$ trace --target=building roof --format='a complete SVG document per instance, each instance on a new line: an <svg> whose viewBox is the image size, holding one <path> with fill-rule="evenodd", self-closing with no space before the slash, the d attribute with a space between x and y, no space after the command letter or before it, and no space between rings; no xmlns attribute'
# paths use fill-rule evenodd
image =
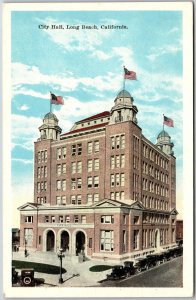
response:
<svg viewBox="0 0 196 300"><path fill-rule="evenodd" d="M91 126L89 126L73 130L69 132L62 134L61 136L69 135L70 134L76 133L88 130L96 129L97 128L104 127L109 123L107 122L99 124L98 124Z"/></svg>
<svg viewBox="0 0 196 300"><path fill-rule="evenodd" d="M81 121L76 122L76 124L82 122L93 120L98 118L110 116L110 112L109 111L105 111L101 113L100 113L84 119L80 120Z"/></svg>
<svg viewBox="0 0 196 300"><path fill-rule="evenodd" d="M50 112L48 113L44 116L44 119L52 119L56 121L58 121L58 120L55 114L54 114Z"/></svg>
<svg viewBox="0 0 196 300"><path fill-rule="evenodd" d="M164 130L163 130L158 134L157 138L166 137L170 137L168 133Z"/></svg>
<svg viewBox="0 0 196 300"><path fill-rule="evenodd" d="M125 90L121 90L118 94L116 98L124 97L128 97L131 98L131 94L127 91Z"/></svg>

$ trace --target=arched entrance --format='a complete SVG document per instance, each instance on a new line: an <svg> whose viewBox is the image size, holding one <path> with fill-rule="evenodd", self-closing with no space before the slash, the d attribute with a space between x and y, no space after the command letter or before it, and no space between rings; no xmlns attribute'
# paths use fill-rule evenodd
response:
<svg viewBox="0 0 196 300"><path fill-rule="evenodd" d="M51 230L49 230L46 237L46 251L54 251L55 239L54 232Z"/></svg>
<svg viewBox="0 0 196 300"><path fill-rule="evenodd" d="M67 231L62 231L61 236L61 242L60 246L63 250L64 251L69 251L69 235Z"/></svg>
<svg viewBox="0 0 196 300"><path fill-rule="evenodd" d="M76 237L76 255L78 255L80 253L84 253L85 251L85 235L82 231L78 231L80 232L77 232Z"/></svg>
<svg viewBox="0 0 196 300"><path fill-rule="evenodd" d="M159 248L160 246L160 230L158 229L156 229L155 234L155 248Z"/></svg>

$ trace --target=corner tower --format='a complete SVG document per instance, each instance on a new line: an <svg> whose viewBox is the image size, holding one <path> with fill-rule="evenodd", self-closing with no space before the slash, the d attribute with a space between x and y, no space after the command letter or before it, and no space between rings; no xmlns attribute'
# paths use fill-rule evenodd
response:
<svg viewBox="0 0 196 300"><path fill-rule="evenodd" d="M130 93L125 90L120 91L114 101L115 105L112 107L111 112L110 124L114 124L120 122L128 121L132 121L137 124L137 120L136 116L138 111L137 107L134 105L133 104L134 100Z"/></svg>
<svg viewBox="0 0 196 300"><path fill-rule="evenodd" d="M156 144L158 147L160 149L165 153L168 155L174 155L174 151L172 149L174 145L172 141L171 142L171 138L168 133L164 130L163 130L158 134L157 139L157 144Z"/></svg>
<svg viewBox="0 0 196 300"><path fill-rule="evenodd" d="M62 131L62 130L58 125L58 121L59 121L56 116L56 115L50 112L46 114L43 120L43 124L39 127L40 134L40 138L41 140L45 139L60 140L60 135Z"/></svg>

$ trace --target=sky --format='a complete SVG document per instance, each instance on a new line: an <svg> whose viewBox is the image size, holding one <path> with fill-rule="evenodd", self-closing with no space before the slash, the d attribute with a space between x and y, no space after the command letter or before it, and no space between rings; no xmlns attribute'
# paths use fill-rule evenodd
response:
<svg viewBox="0 0 196 300"><path fill-rule="evenodd" d="M74 11L13 11L11 19L12 23L11 36L12 90L11 110L12 118L12 188L13 214L13 227L19 227L19 213L16 208L27 202L33 202L33 159L34 143L39 136L38 127L42 124L43 116L50 111L50 90L56 95L63 96L65 105L59 106L53 105L52 110L58 118L62 133L69 131L76 121L112 108L116 96L123 87L123 66L137 73L137 81L126 80L125 89L130 92L139 111L137 115L138 125L142 128L142 132L151 142L156 143L156 138L163 126L163 114L174 120L174 128L165 127L175 145L174 149L177 167L177 209L179 213L178 218L182 218L182 171L183 167L182 156L182 126L183 98L182 61L183 57L182 48L182 15L180 11ZM101 29L101 25L124 25L128 29ZM81 29L82 25L92 26L96 25L98 29ZM66 29L51 29L51 25L60 25ZM80 26L80 29L67 29L67 26Z"/></svg>

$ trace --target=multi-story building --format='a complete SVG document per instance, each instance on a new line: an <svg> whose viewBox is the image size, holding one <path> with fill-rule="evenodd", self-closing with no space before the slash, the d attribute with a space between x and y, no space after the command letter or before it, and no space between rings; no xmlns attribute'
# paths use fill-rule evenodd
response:
<svg viewBox="0 0 196 300"><path fill-rule="evenodd" d="M19 208L21 215L21 248L26 242L27 247L44 251L57 251L62 248L73 256L83 251L88 258L122 260L132 258L170 246L176 242L176 167L171 138L165 130L161 131L157 138L157 144L155 145L142 135L142 130L137 123L137 107L133 104L134 100L128 91L122 90L117 96L111 111L105 111L75 123L69 132L61 134L61 129L58 124L58 118L52 113L46 114L43 120L43 124L39 127L40 136L35 143L34 160L34 203L27 203Z"/></svg>

